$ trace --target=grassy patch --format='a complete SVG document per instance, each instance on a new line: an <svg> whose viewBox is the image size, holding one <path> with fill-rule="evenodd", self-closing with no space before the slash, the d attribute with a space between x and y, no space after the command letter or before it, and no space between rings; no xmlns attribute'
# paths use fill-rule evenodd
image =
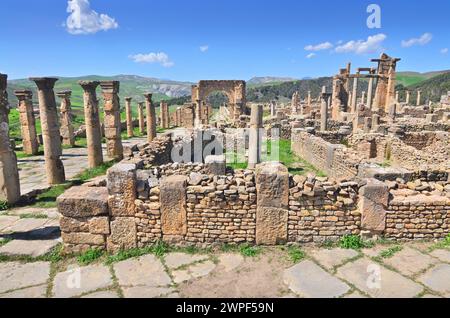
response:
<svg viewBox="0 0 450 318"><path fill-rule="evenodd" d="M259 255L262 251L261 248L247 244L242 244L244 245L239 246L239 250L242 255L246 257L255 257Z"/></svg>
<svg viewBox="0 0 450 318"><path fill-rule="evenodd" d="M443 240L433 245L430 249L432 250L439 249L443 249L450 248L450 232Z"/></svg>
<svg viewBox="0 0 450 318"><path fill-rule="evenodd" d="M61 185L54 186L48 190L38 195L33 206L40 208L52 208L56 207L56 201L58 197L62 194L68 189L74 185L72 182L68 182L70 183L61 184Z"/></svg>
<svg viewBox="0 0 450 318"><path fill-rule="evenodd" d="M114 161L109 161L111 162L106 162L99 166L99 167L88 169L74 177L77 179L82 182L85 182L96 177L98 177L106 174L108 169L112 167L116 162Z"/></svg>
<svg viewBox="0 0 450 318"><path fill-rule="evenodd" d="M393 257L396 253L400 252L403 248L402 246L394 246L386 250L384 250L378 255L382 258L385 259Z"/></svg>
<svg viewBox="0 0 450 318"><path fill-rule="evenodd" d="M158 257L161 257L171 251L171 247L162 241L158 241L158 242L151 246L143 248L137 248L118 252L117 254L108 256L106 263L109 264L115 263L129 259L138 257L150 254L152 254Z"/></svg>
<svg viewBox="0 0 450 318"><path fill-rule="evenodd" d="M3 238L5 239L1 239L0 242L0 247L7 244L8 243L12 241L12 239L8 238Z"/></svg>
<svg viewBox="0 0 450 318"><path fill-rule="evenodd" d="M90 249L85 252L77 257L77 260L80 265L88 265L94 262L100 258L104 255L104 251L97 249Z"/></svg>
<svg viewBox="0 0 450 318"><path fill-rule="evenodd" d="M9 209L9 205L8 202L4 201L0 201L0 211L5 211Z"/></svg>
<svg viewBox="0 0 450 318"><path fill-rule="evenodd" d="M21 219L47 219L48 217L47 215L41 214L34 214L30 213L28 214L22 214L18 217Z"/></svg>
<svg viewBox="0 0 450 318"><path fill-rule="evenodd" d="M293 263L297 263L303 260L306 256L304 252L297 246L290 246L287 251L290 259Z"/></svg>
<svg viewBox="0 0 450 318"><path fill-rule="evenodd" d="M359 249L373 247L375 243L365 241L360 238L362 237L355 235L348 235L343 237L342 237L339 242L339 246L342 248L346 249L350 249L359 250Z"/></svg>

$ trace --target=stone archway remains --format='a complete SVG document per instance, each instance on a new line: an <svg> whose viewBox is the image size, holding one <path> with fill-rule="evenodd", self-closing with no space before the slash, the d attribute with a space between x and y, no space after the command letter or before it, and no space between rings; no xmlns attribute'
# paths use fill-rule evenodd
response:
<svg viewBox="0 0 450 318"><path fill-rule="evenodd" d="M246 103L246 82L242 80L201 80L198 85L192 85L192 102L196 107L196 117L201 118L197 115L202 113L201 108L210 94L216 91L222 92L228 97L229 103L228 107L233 121L238 121L241 115L245 115Z"/></svg>

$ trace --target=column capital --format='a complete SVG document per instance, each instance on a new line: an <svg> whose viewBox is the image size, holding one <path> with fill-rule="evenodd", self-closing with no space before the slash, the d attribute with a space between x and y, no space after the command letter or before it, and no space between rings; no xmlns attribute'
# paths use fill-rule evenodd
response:
<svg viewBox="0 0 450 318"><path fill-rule="evenodd" d="M78 83L83 89L84 90L95 90L98 86L101 83L98 81L78 81Z"/></svg>
<svg viewBox="0 0 450 318"><path fill-rule="evenodd" d="M152 100L152 98L153 94L151 93L145 93L144 96L147 101L151 102Z"/></svg>
<svg viewBox="0 0 450 318"><path fill-rule="evenodd" d="M127 102L131 102L132 101L132 97L126 97L125 100Z"/></svg>
<svg viewBox="0 0 450 318"><path fill-rule="evenodd" d="M33 94L31 90L16 90L15 89L14 94L18 99L19 101L28 100L32 98Z"/></svg>
<svg viewBox="0 0 450 318"><path fill-rule="evenodd" d="M116 94L119 93L120 86L120 82L118 81L102 81L101 80L100 85L104 93Z"/></svg>
<svg viewBox="0 0 450 318"><path fill-rule="evenodd" d="M70 98L72 94L72 91L70 90L66 90L64 91L60 91L56 93L56 96L60 98Z"/></svg>
<svg viewBox="0 0 450 318"><path fill-rule="evenodd" d="M35 82L38 88L39 89L43 90L48 89L53 89L55 84L59 79L58 78L48 77L32 77L28 80Z"/></svg>

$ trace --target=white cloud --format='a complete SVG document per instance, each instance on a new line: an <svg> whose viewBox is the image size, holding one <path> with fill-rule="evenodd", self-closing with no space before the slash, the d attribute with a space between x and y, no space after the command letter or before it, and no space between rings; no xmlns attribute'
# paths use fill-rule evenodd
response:
<svg viewBox="0 0 450 318"><path fill-rule="evenodd" d="M446 54L450 51L449 50L448 48L444 48L440 50L441 54Z"/></svg>
<svg viewBox="0 0 450 318"><path fill-rule="evenodd" d="M408 40L403 40L401 44L403 48L413 47L411 46L418 45L423 46L427 44L432 41L433 35L430 33L424 33L423 35L418 38L412 38Z"/></svg>
<svg viewBox="0 0 450 318"><path fill-rule="evenodd" d="M316 56L316 54L315 53L311 53L307 55L306 58L310 59Z"/></svg>
<svg viewBox="0 0 450 318"><path fill-rule="evenodd" d="M96 33L100 31L105 31L118 28L118 23L112 18L105 14L100 14L95 11L91 9L89 0L69 0L68 3L67 12L70 13L65 24L64 24L68 32L75 35L84 34L91 34Z"/></svg>
<svg viewBox="0 0 450 318"><path fill-rule="evenodd" d="M329 42L325 42L315 45L309 45L304 48L307 51L316 51L327 50L333 48L333 45Z"/></svg>
<svg viewBox="0 0 450 318"><path fill-rule="evenodd" d="M166 53L162 52L157 52L159 53L138 54L129 56L130 59L137 63L158 63L167 68L172 67L176 64L175 63L171 61L169 57Z"/></svg>
<svg viewBox="0 0 450 318"><path fill-rule="evenodd" d="M207 45L203 45L205 46L200 46L200 51L204 53L208 51L209 50L209 46Z"/></svg>
<svg viewBox="0 0 450 318"><path fill-rule="evenodd" d="M362 40L356 40L358 41L353 40L336 47L335 51L338 53L346 53L365 54L374 53L382 49L382 44L387 37L385 34L378 34L373 36L369 36L366 41Z"/></svg>

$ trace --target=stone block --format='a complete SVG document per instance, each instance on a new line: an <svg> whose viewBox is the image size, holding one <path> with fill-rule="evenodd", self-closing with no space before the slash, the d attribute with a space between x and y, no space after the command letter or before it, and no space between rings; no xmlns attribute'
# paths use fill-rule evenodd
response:
<svg viewBox="0 0 450 318"><path fill-rule="evenodd" d="M373 232L383 232L386 227L386 216L387 214L386 209L388 205L389 197L389 188L385 183L372 179L368 179L366 185L360 188L359 195L360 195L359 206L361 214L361 229Z"/></svg>
<svg viewBox="0 0 450 318"><path fill-rule="evenodd" d="M187 221L186 200L187 184L188 178L184 176L172 176L165 178L161 182L160 189L161 219L162 231L164 235L185 235L187 232Z"/></svg>
<svg viewBox="0 0 450 318"><path fill-rule="evenodd" d="M110 195L117 194L123 194L129 190L135 190L136 182L137 178L136 173L136 165L132 164L123 164L119 163L121 164L117 164L108 170L107 174L108 186L108 190ZM129 189L133 187L135 189Z"/></svg>
<svg viewBox="0 0 450 318"><path fill-rule="evenodd" d="M257 211L256 222L256 240L257 244L270 246L275 245L285 244L287 242L288 234L288 210L284 209L268 207L258 207Z"/></svg>
<svg viewBox="0 0 450 318"><path fill-rule="evenodd" d="M92 234L98 234L109 235L110 233L109 217L96 217L89 220L89 232Z"/></svg>
<svg viewBox="0 0 450 318"><path fill-rule="evenodd" d="M60 219L60 227L62 232L70 233L71 232L84 232L88 233L89 231L89 223L84 219L78 219L66 217L62 216Z"/></svg>
<svg viewBox="0 0 450 318"><path fill-rule="evenodd" d="M73 187L68 190L57 199L58 210L64 217L79 218L97 216L108 215L108 193L107 189L102 187L96 188L86 187L80 186L82 187Z"/></svg>
<svg viewBox="0 0 450 318"><path fill-rule="evenodd" d="M289 201L289 176L288 169L280 163L274 162L267 162L257 166L256 171L256 186L258 195L257 200L258 207L271 207L287 209Z"/></svg>
<svg viewBox="0 0 450 318"><path fill-rule="evenodd" d="M136 224L134 218L126 218L118 217L111 222L111 234L108 238L107 243L107 247L108 251L114 253L123 250L131 249L137 247L137 233Z"/></svg>
<svg viewBox="0 0 450 318"><path fill-rule="evenodd" d="M103 246L105 243L105 236L103 235L99 235L87 233L66 233L62 232L61 235L62 239L65 244L85 244L90 245Z"/></svg>
<svg viewBox="0 0 450 318"><path fill-rule="evenodd" d="M212 156L207 156L205 159L205 164L207 168L207 171L211 174L220 176L226 174L226 161L225 156L214 156L210 155Z"/></svg>

